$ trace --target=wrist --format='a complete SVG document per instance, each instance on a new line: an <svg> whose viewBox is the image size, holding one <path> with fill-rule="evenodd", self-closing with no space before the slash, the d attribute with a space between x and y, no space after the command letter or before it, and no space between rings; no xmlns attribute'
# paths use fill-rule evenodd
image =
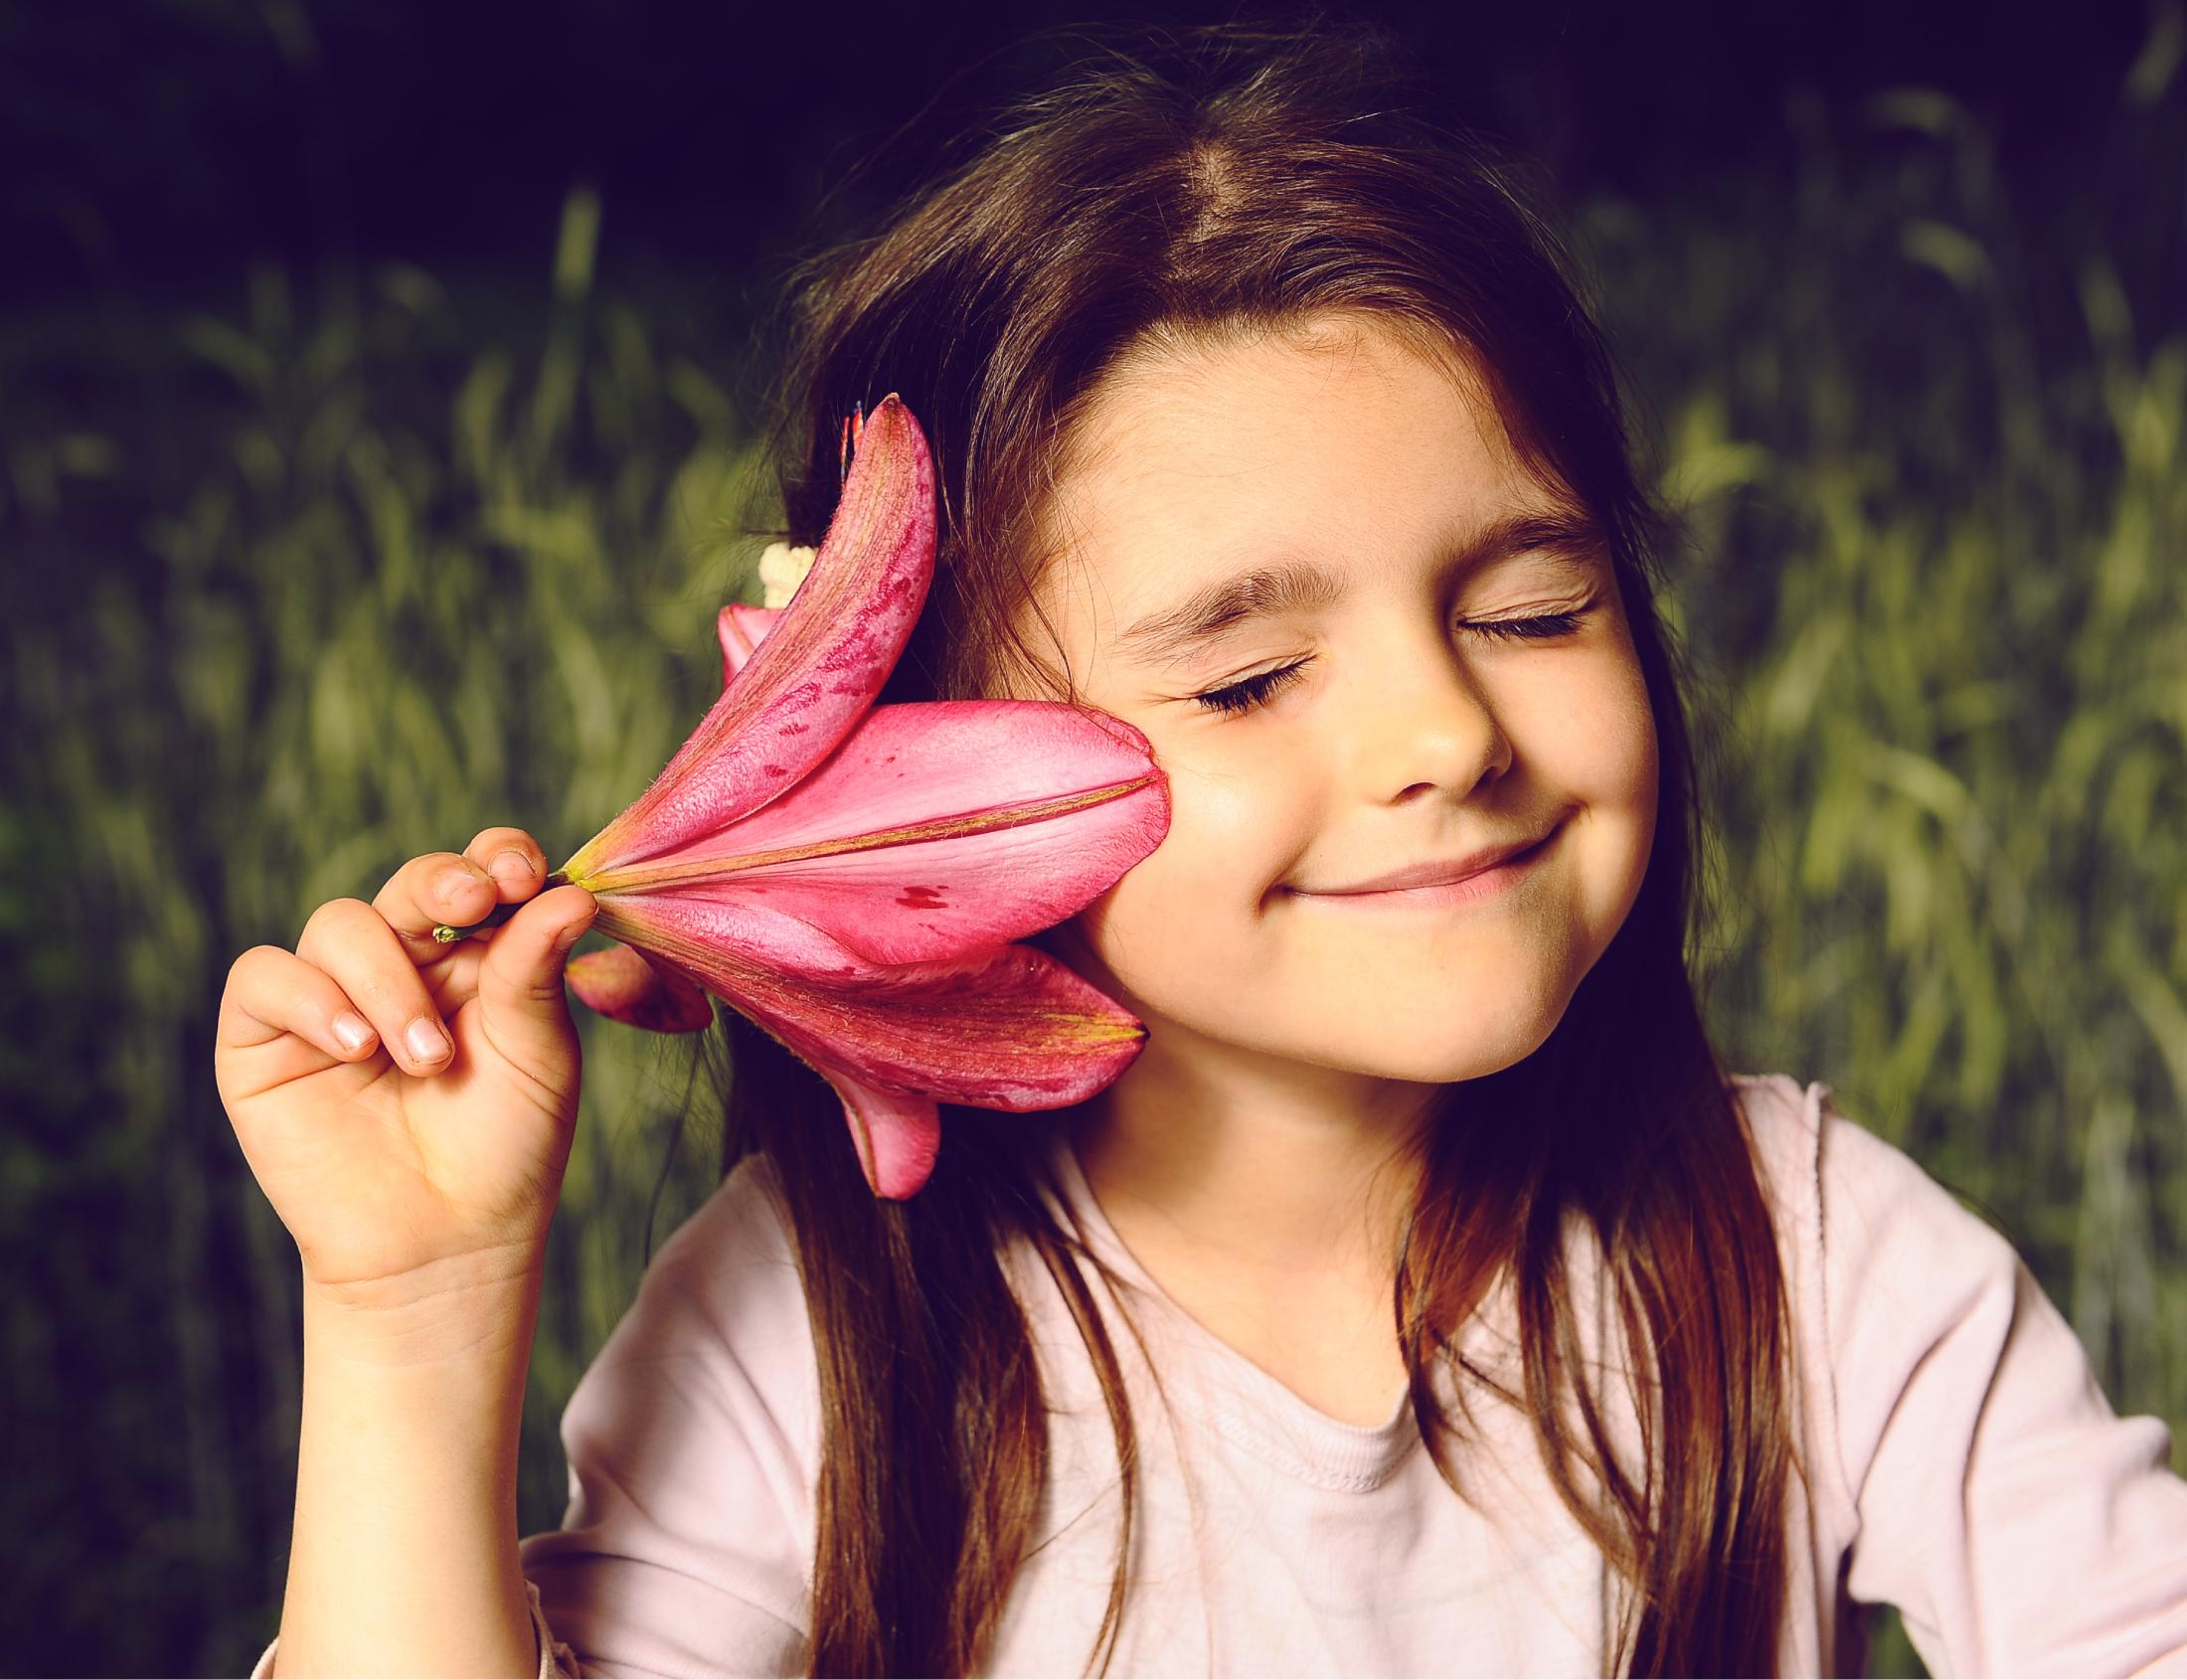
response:
<svg viewBox="0 0 2187 1680"><path fill-rule="evenodd" d="M530 1300L497 1309L475 1297L451 1304L437 1317L412 1316L396 1322L306 1303L299 1444L299 1500L312 1493L341 1502L360 1497L391 1514L408 1507L470 1509L478 1496L513 1519L516 1471L536 1310Z"/></svg>
<svg viewBox="0 0 2187 1680"><path fill-rule="evenodd" d="M302 1325L307 1359L315 1353L328 1363L394 1369L500 1368L512 1363L527 1369L542 1289L537 1256L502 1254L442 1262L408 1275L364 1284L327 1285L305 1278L302 1289Z"/></svg>
<svg viewBox="0 0 2187 1680"><path fill-rule="evenodd" d="M408 1279L404 1287L373 1294L304 1284L304 1363L346 1368L355 1374L415 1372L430 1383L513 1377L519 1395L532 1360L532 1335L538 1326L540 1276L534 1270L502 1275L444 1275L438 1289Z"/></svg>

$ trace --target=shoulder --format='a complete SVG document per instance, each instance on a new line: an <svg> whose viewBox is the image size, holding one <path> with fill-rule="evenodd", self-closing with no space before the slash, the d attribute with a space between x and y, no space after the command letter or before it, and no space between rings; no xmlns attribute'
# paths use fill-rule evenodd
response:
<svg viewBox="0 0 2187 1680"><path fill-rule="evenodd" d="M1767 1196L1799 1247L1817 1253L1835 1281L1892 1291L1892 1276L1876 1273L1875 1257L1888 1250L1897 1264L1921 1255L1951 1271L2009 1266L2017 1257L2008 1240L1966 1207L1911 1155L1841 1109L1831 1088L1823 1082L1798 1083L1783 1074L1728 1076L1728 1086L1745 1116ZM1935 1293L1935 1273L1909 1281L1908 1295Z"/></svg>
<svg viewBox="0 0 2187 1680"><path fill-rule="evenodd" d="M1727 1076L1726 1087L1746 1125L1765 1195L1786 1236L1812 1235L1817 1213L1818 1138L1821 1127L1820 1107L1827 1090L1818 1084L1800 1085L1782 1073L1764 1075L1735 1074Z"/></svg>
<svg viewBox="0 0 2187 1680"><path fill-rule="evenodd" d="M1732 1076L1728 1082L1745 1115L1778 1228L1798 1345L1812 1373L1819 1413L1811 1422L1835 1440L1827 1462L1846 1504L1857 1500L1884 1432L1919 1372L1934 1386L1960 1388L1984 1381L2029 1297L2039 1292L2014 1247L1910 1155L1840 1108L1829 1085L1774 1076ZM1948 1341L1949 1355L1933 1357Z"/></svg>
<svg viewBox="0 0 2187 1680"><path fill-rule="evenodd" d="M561 1528L523 1538L518 1551L557 1637L570 1642L586 1674L796 1673L807 1613L820 1428L816 1361L789 1232L763 1160L741 1162L654 1253L625 1311L563 1409L561 1434L569 1462L569 1500Z"/></svg>
<svg viewBox="0 0 2187 1680"><path fill-rule="evenodd" d="M817 1470L819 1418L817 1358L789 1223L767 1160L754 1155L743 1160L657 1250L642 1274L633 1299L574 1393L565 1417L566 1430L624 1433L641 1428L682 1444L719 1443L732 1431L773 1464L784 1488L808 1484Z"/></svg>
<svg viewBox="0 0 2187 1680"><path fill-rule="evenodd" d="M2170 1469L2171 1429L2161 1418L2115 1414L2073 1327L2044 1292L2014 1245L1905 1151L1839 1110L1827 1086L1772 1077L1735 1081L1766 1173L1798 1224L1795 1293L1818 1463L1830 1491L1823 1539L1842 1553L1842 1593L1847 1601L1894 1604L1931 1673L2133 1673L2161 1659L2166 1673L2187 1673L2187 1487Z"/></svg>
<svg viewBox="0 0 2187 1680"><path fill-rule="evenodd" d="M804 1295L790 1226L770 1161L757 1153L741 1160L702 1204L656 1251L639 1283L638 1303L674 1306L693 1328L704 1328L734 1347L810 1340Z"/></svg>

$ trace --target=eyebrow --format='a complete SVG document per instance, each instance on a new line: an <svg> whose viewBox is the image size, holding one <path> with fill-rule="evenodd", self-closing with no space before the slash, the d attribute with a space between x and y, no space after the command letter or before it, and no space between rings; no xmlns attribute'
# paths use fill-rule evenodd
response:
<svg viewBox="0 0 2187 1680"><path fill-rule="evenodd" d="M1202 588L1176 605L1139 619L1116 638L1119 649L1135 658L1150 660L1181 653L1264 617L1328 607L1340 599L1345 586L1339 574L1312 562L1291 561L1248 571ZM1541 552L1589 562L1599 560L1605 545L1602 527L1590 516L1559 513L1523 512L1501 516L1473 535L1454 557L1455 570L1465 574L1516 555Z"/></svg>

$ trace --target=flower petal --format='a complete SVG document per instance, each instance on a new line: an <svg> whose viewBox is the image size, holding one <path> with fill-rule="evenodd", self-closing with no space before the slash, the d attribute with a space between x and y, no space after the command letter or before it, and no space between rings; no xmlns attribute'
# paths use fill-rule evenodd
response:
<svg viewBox="0 0 2187 1680"><path fill-rule="evenodd" d="M564 967L571 989L590 1010L629 1025L660 1032L700 1031L712 1025L715 1012L705 992L690 980L625 944L615 944L605 949L576 955Z"/></svg>
<svg viewBox="0 0 2187 1680"><path fill-rule="evenodd" d="M924 433L894 392L874 410L811 573L748 661L648 789L563 866L565 876L582 885L605 868L654 857L749 814L792 787L854 728L883 687L918 619L931 582L935 529L933 466Z"/></svg>
<svg viewBox="0 0 2187 1680"><path fill-rule="evenodd" d="M1027 944L1007 944L933 962L894 965L873 963L817 927L762 906L654 894L603 894L592 925L668 963L751 1017L816 1067L834 1068L885 1091L1012 1111L1052 1108L1083 1100L1113 1083L1143 1048L1147 1030L1137 1018L1056 958Z"/></svg>
<svg viewBox="0 0 2187 1680"><path fill-rule="evenodd" d="M1056 924L1085 907L1159 846L1171 820L1167 784L1138 729L1109 715L1047 701L954 701L876 707L822 767L782 798L731 828L627 871L596 877L595 893L635 890L755 903L818 924L861 956L886 964L932 960L1011 940Z"/></svg>
<svg viewBox="0 0 2187 1680"><path fill-rule="evenodd" d="M837 1067L816 1066L841 1099L862 1169L875 1194L886 1199L906 1199L923 1187L930 1173L940 1145L939 1107L930 1097L896 1093L865 1084Z"/></svg>
<svg viewBox="0 0 2187 1680"><path fill-rule="evenodd" d="M732 601L718 612L718 631L724 655L724 683L725 689L754 652L758 644L786 608L772 608Z"/></svg>

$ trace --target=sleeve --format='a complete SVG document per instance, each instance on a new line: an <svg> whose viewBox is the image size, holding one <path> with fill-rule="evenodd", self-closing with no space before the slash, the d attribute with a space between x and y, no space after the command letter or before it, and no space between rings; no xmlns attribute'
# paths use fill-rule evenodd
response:
<svg viewBox="0 0 2187 1680"><path fill-rule="evenodd" d="M556 1639L544 1616L538 1585L526 1579L528 1601L541 1658L537 1680L577 1680L578 1669L574 1653L569 1645ZM249 1680L266 1680L270 1674L278 1641L277 1637L268 1645L250 1674Z"/></svg>
<svg viewBox="0 0 2187 1680"><path fill-rule="evenodd" d="M580 1676L791 1675L804 1672L818 1437L817 1368L804 1298L786 1228L764 1184L762 1162L746 1162L654 1256L632 1304L573 1393L560 1428L570 1467L570 1496L562 1528L520 1540L524 1573L538 1584L546 1616L574 1651Z"/></svg>
<svg viewBox="0 0 2187 1680"><path fill-rule="evenodd" d="M2102 1391L2077 1336L2009 1243L1903 1152L1838 1112L1818 1087L1824 1308L1842 1472L1857 1515L1845 1582L1852 1600L1893 1604L1931 1674L2187 1674L2187 1483L2169 1469L2171 1428L2156 1416L2117 1417Z"/></svg>

